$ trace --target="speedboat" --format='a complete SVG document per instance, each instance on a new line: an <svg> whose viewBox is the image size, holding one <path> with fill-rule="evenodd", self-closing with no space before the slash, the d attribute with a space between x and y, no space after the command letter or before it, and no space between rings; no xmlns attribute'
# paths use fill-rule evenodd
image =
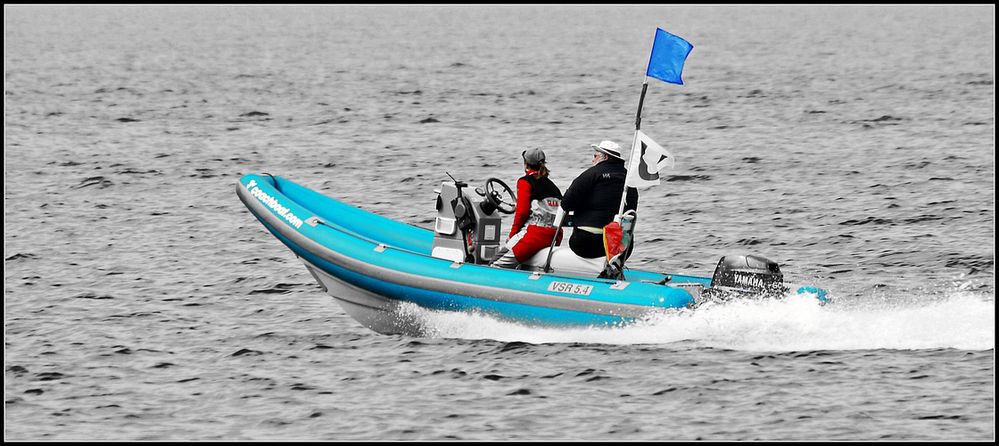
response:
<svg viewBox="0 0 999 446"><path fill-rule="evenodd" d="M420 336L426 330L407 305L414 305L426 310L477 313L530 326L559 327L599 326L610 327L631 324L656 314L693 308L706 301L746 296L783 295L810 295L825 303L827 291L814 287L796 287L785 284L778 263L756 255L722 256L709 278L622 268L616 277L603 276L607 259L579 259L566 245L545 249L516 269L505 269L487 265L502 246L502 214L513 212L515 198L509 187L494 177L472 191L465 182L450 179L435 190L437 215L432 229L418 227L369 212L325 195L284 178L267 174L246 174L236 184L237 195L257 220L300 259L325 292L335 298L346 312L364 326L380 333Z"/></svg>

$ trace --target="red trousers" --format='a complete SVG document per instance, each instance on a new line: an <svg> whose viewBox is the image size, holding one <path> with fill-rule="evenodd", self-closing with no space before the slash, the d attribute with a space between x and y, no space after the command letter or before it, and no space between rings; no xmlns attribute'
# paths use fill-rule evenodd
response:
<svg viewBox="0 0 999 446"><path fill-rule="evenodd" d="M513 252L517 261L522 263L529 259L539 251L550 247L553 239L556 235L556 228L528 225L526 229L522 230L517 234L508 242L508 247L510 242L514 243L511 249ZM562 235L559 231L556 244L560 244Z"/></svg>
<svg viewBox="0 0 999 446"><path fill-rule="evenodd" d="M519 264L528 260L538 252L551 246L552 239L555 235L555 228L548 228L539 226L529 225L525 229L521 229L518 233L514 235L500 251L497 258L490 263L491 266L506 268L516 268ZM561 230L558 234L556 244L560 244L562 237Z"/></svg>

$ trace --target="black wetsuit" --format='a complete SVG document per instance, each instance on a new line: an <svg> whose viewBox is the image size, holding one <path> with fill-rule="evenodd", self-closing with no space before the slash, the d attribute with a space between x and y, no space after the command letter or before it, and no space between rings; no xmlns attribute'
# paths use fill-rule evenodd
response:
<svg viewBox="0 0 999 446"><path fill-rule="evenodd" d="M603 243L603 235L579 229L580 226L600 228L611 222L618 211L627 172L622 159L610 158L586 170L576 178L565 192L561 204L565 212L574 211L571 221L574 229L568 244L576 255L586 258L594 258L606 255ZM638 190L629 186L624 210L637 210Z"/></svg>

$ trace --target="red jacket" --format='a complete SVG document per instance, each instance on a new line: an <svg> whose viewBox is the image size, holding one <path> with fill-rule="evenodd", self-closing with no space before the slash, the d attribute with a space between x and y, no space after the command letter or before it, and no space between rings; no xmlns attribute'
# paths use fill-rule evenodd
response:
<svg viewBox="0 0 999 446"><path fill-rule="evenodd" d="M531 196L532 188L526 177L521 177L517 183L517 201L514 218L509 236L507 238L512 237L521 230L531 213Z"/></svg>
<svg viewBox="0 0 999 446"><path fill-rule="evenodd" d="M529 220L532 213L532 205L534 200L542 200L553 197L561 200L562 194L558 188L549 178L545 177L539 179L533 177L530 173L518 179L517 186L517 203L515 211L514 219L509 237L512 237L520 231Z"/></svg>

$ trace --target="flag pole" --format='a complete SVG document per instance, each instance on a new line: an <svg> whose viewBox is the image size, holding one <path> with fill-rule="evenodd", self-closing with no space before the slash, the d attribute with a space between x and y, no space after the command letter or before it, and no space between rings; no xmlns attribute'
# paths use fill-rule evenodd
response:
<svg viewBox="0 0 999 446"><path fill-rule="evenodd" d="M646 75L643 81L642 89L635 122L635 132L628 158L626 160L626 166L630 167L631 160L634 155L635 146L638 140L638 134L641 124L641 118L642 110L648 86L648 76ZM621 214L623 213L626 202L628 188L627 183L622 192L622 196L619 204L619 208L616 219L619 219Z"/></svg>

